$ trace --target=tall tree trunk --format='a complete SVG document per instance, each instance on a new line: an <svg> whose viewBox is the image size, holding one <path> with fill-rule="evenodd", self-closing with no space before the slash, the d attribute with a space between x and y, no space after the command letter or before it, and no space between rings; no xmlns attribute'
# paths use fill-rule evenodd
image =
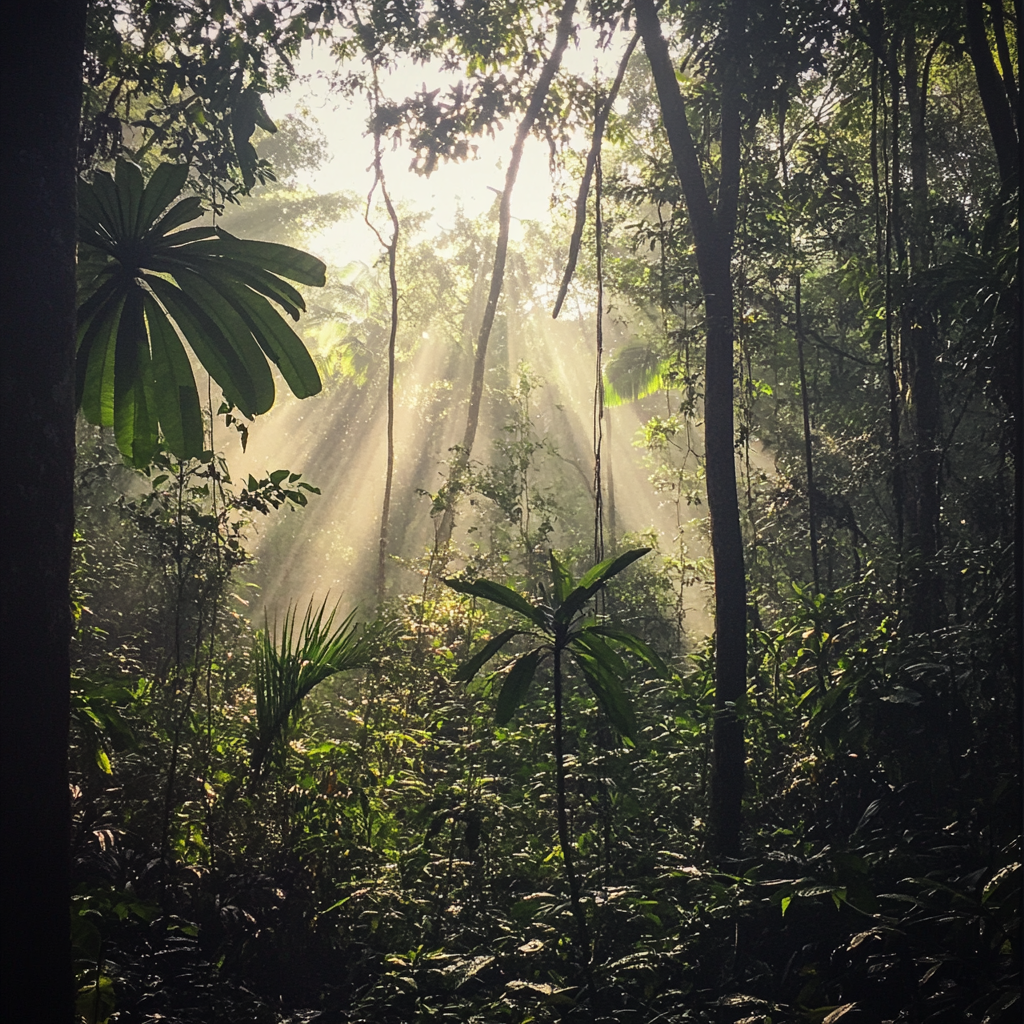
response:
<svg viewBox="0 0 1024 1024"><path fill-rule="evenodd" d="M7 140L2 172L3 227L8 252L3 275L3 375L0 399L3 434L3 556L0 625L2 636L2 705L3 834L6 838L3 878L2 950L5 1020L54 1024L74 1019L69 929L69 796L67 766L70 671L69 571L74 520L73 483L75 452L75 258L77 225L76 172L86 5L84 0L41 0L5 26L3 137Z"/></svg>
<svg viewBox="0 0 1024 1024"><path fill-rule="evenodd" d="M939 452L940 400L936 370L936 323L927 302L920 298L919 280L930 264L930 225L927 168L926 102L929 59L921 70L913 31L909 31L905 45L905 77L910 143L910 218L908 236L910 287L902 308L901 337L906 374L906 403L911 440L908 463L907 520L910 547L917 561L909 593L909 620L913 631L929 631L937 626L941 595L933 564L940 544L940 457Z"/></svg>
<svg viewBox="0 0 1024 1024"><path fill-rule="evenodd" d="M687 120L686 111L653 0L635 0L636 20L652 70L666 130L694 235L699 276L706 312L705 411L705 462L715 585L716 642L715 653L716 706L711 769L710 841L713 852L730 858L740 853L741 805L744 777L744 747L742 725L735 711L746 691L746 586L734 456L733 381L734 310L731 262L739 186L740 129L738 68L745 31L745 10L741 2L733 2L727 12L730 61L723 69L721 159L717 209L713 209Z"/></svg>
<svg viewBox="0 0 1024 1024"><path fill-rule="evenodd" d="M388 190L383 171L380 130L376 126L380 98L376 70L374 68L374 92L372 104L374 123L374 182L367 199L364 220L387 253L390 303L388 352L385 486L383 495L378 550L377 599L382 606L386 597L386 571L395 459L394 431L395 409L396 343L397 339L399 294L396 269L400 222ZM370 220L372 198L379 184L392 229L390 239L386 239Z"/></svg>
<svg viewBox="0 0 1024 1024"><path fill-rule="evenodd" d="M462 443L453 460L447 485L447 502L435 534L435 546L439 551L448 545L454 525L455 506L467 472L478 427L482 399L487 349L503 284L511 216L511 196L516 181L525 143L541 110L552 81L558 69L571 32L577 0L566 0L559 17L553 48L545 62L524 116L517 130L499 206L499 230L489 293L476 344L473 373L465 430Z"/></svg>
<svg viewBox="0 0 1024 1024"><path fill-rule="evenodd" d="M577 937L580 951L585 963L590 961L590 943L586 918L580 899L579 879L575 867L575 847L572 841L569 828L564 757L564 739L563 684L561 660L562 648L556 644L553 659L554 732L556 780L556 808L558 836L570 892L570 903L577 927Z"/></svg>
<svg viewBox="0 0 1024 1024"><path fill-rule="evenodd" d="M968 48L974 68L980 96L994 145L1000 178L1006 187L1018 183L1020 166L1019 145L1014 117L1004 84L999 75L989 45L982 0L964 0L965 25Z"/></svg>
<svg viewBox="0 0 1024 1024"><path fill-rule="evenodd" d="M821 593L817 528L818 521L815 485L809 394L807 385L802 308L801 279L798 274L795 281L794 297L795 305L795 321L801 394L805 464L807 478L809 534L812 574L816 592Z"/></svg>

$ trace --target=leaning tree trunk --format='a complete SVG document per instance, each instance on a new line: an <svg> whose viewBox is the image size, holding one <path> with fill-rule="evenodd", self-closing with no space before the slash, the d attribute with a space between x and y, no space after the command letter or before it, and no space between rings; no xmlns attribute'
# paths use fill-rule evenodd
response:
<svg viewBox="0 0 1024 1024"><path fill-rule="evenodd" d="M3 373L1 397L3 434L3 556L0 625L2 636L2 737L4 867L2 960L5 978L3 1005L6 1021L55 1023L74 1019L69 929L69 798L67 761L69 717L70 641L69 575L73 525L75 389L74 371L75 327L76 174L85 16L85 0L47 0L25 8L23 19L8 27L3 74L3 225L7 254L3 277Z"/></svg>
<svg viewBox="0 0 1024 1024"><path fill-rule="evenodd" d="M439 552L448 545L454 525L455 505L465 480L479 423L488 345L503 285L511 218L511 195L516 181L525 143L541 110L569 39L577 0L567 0L559 17L554 45L544 65L522 121L517 130L499 206L499 229L489 294L477 339L466 426L462 442L452 462L447 485L447 502L436 531L435 546Z"/></svg>
<svg viewBox="0 0 1024 1024"><path fill-rule="evenodd" d="M728 13L730 63L723 69L721 155L717 209L713 209L687 120L686 111L653 0L635 0L636 22L652 69L665 127L691 224L706 315L705 420L705 463L715 586L715 711L711 771L710 841L713 852L730 858L740 852L741 804L744 775L744 750L742 724L735 711L746 691L746 586L734 456L733 389L734 314L731 263L738 197L740 141L738 70L744 30L742 3L734 1Z"/></svg>

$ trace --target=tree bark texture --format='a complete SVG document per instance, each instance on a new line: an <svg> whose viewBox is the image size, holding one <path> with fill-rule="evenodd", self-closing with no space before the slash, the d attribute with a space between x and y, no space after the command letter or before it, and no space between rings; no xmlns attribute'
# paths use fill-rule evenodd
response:
<svg viewBox="0 0 1024 1024"><path fill-rule="evenodd" d="M689 126L683 101L653 0L637 0L635 7L637 23L653 73L667 135L693 231L706 316L705 413L705 463L715 585L715 667L716 705L712 747L710 825L712 851L725 857L737 856L740 850L741 804L744 780L744 746L742 724L735 711L746 692L746 585L734 455L733 390L734 305L731 258L738 200L740 140L738 75L735 62L739 60L742 6L733 2L728 15L733 64L723 69L721 159L717 210L713 209Z"/></svg>
<svg viewBox="0 0 1024 1024"><path fill-rule="evenodd" d="M2 197L6 257L3 278L3 370L0 403L3 431L3 559L0 619L2 638L2 730L4 871L2 920L3 1020L51 1024L74 1019L69 927L70 842L67 755L69 735L70 639L69 571L74 521L73 484L75 453L75 261L77 226L76 172L86 5L84 0L43 0L20 11L5 30Z"/></svg>

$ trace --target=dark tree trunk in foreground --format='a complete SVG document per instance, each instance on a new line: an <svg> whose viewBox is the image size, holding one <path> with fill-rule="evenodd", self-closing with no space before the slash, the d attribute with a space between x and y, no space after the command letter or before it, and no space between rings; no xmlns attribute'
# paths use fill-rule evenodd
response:
<svg viewBox="0 0 1024 1024"><path fill-rule="evenodd" d="M3 427L3 552L0 631L2 635L3 892L2 905L3 1020L53 1024L74 1019L69 934L69 802L67 764L69 709L69 573L73 525L76 176L85 13L85 0L51 0L26 6L5 32L2 189L4 244L2 423Z"/></svg>
<svg viewBox="0 0 1024 1024"><path fill-rule="evenodd" d="M694 236L699 274L706 314L705 427L705 462L715 584L715 664L716 708L712 752L710 826L712 851L723 856L737 856L740 850L741 804L744 776L744 747L742 725L734 710L746 692L746 586L735 469L733 409L733 352L734 330L731 262L738 196L740 144L738 64L742 50L742 5L734 1L728 15L732 64L723 69L721 159L717 208L713 210L688 123L685 108L653 0L637 0L635 7L637 23L653 73L664 122Z"/></svg>
<svg viewBox="0 0 1024 1024"><path fill-rule="evenodd" d="M1004 185L1011 186L1018 182L1020 167L1019 144L1011 101L1007 94L1007 89L997 70L989 44L982 0L964 0L966 38L986 119L991 133L1001 179Z"/></svg>

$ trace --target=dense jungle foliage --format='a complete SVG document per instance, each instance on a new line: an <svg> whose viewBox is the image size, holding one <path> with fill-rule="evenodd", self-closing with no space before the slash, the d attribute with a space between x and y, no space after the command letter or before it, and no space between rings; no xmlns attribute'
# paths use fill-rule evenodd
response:
<svg viewBox="0 0 1024 1024"><path fill-rule="evenodd" d="M729 1022L1005 1022L1020 1020L1021 801L1019 3L708 0L663 3L270 3L98 0L89 6L81 146L79 418L72 604L72 937L79 1022ZM558 184L550 221L509 234L518 152L491 215L438 232L424 213L391 203L380 154L404 146L418 174L471 156L474 140L505 124L548 141ZM325 158L328 142L298 116L273 123L262 98L287 86L306 41L332 50L339 90L373 111L358 159L377 168L374 198L312 194L301 175ZM281 413L321 425L316 445L254 475L231 473L239 449ZM327 266L298 252L364 208L382 246L379 264ZM313 561L343 561L352 581L341 602L304 573ZM325 532L336 477L373 489ZM423 92L388 97L388 68L422 61ZM615 58L578 76L559 60L582 39ZM727 405L710 410L723 337ZM557 322L549 317L568 261L576 272ZM729 656L741 672L739 693L724 688ZM739 642L722 631L739 609Z"/></svg>

